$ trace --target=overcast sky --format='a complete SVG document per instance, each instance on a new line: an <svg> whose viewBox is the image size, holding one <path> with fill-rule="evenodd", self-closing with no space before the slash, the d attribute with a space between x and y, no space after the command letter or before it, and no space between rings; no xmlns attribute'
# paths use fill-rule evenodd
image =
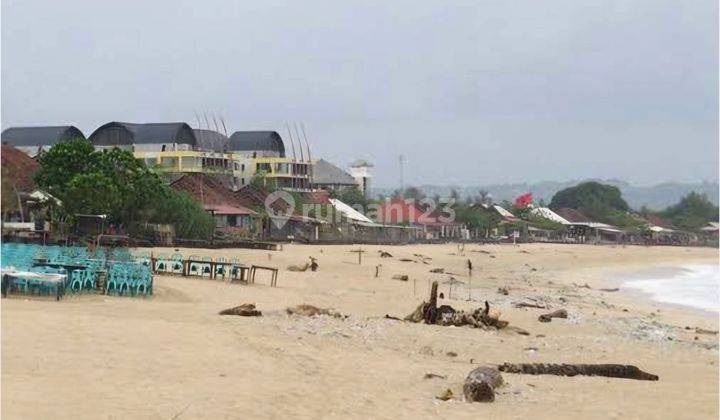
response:
<svg viewBox="0 0 720 420"><path fill-rule="evenodd" d="M166 0L142 1L2 0L2 128L15 125L75 124L87 135L107 121L151 122L185 121L196 127L194 111L223 115L230 130L273 129L288 137L283 125L288 121L304 122L314 154L343 165L362 157L375 163L375 184L394 187L399 183L398 155L405 155L405 183L476 185L503 182L579 179L587 177L618 178L645 185L670 180L687 181L718 180L718 8L716 0L578 1L479 1L272 1Z"/></svg>

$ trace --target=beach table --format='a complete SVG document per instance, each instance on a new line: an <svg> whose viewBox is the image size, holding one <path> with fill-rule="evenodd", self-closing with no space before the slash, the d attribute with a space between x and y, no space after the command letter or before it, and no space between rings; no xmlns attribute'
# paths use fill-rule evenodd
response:
<svg viewBox="0 0 720 420"><path fill-rule="evenodd" d="M204 261L200 259L199 260L193 259L189 259L183 260L183 264L182 275L185 276L191 276L190 272L190 268L192 264L206 265L210 265L210 278L213 278L214 268L214 261ZM202 270L198 276L203 277L204 272Z"/></svg>
<svg viewBox="0 0 720 420"><path fill-rule="evenodd" d="M255 281L255 275L258 270L265 270L271 272L271 287L276 287L277 285L278 269L274 267L261 266L257 265L252 265L250 269L249 282L254 283Z"/></svg>
<svg viewBox="0 0 720 420"><path fill-rule="evenodd" d="M60 300L65 295L65 284L68 276L64 274L46 273L39 273L15 270L16 269L1 269L0 273L2 276L2 295L6 298L12 279L20 279L28 281L37 281L46 284L52 284L56 290L56 300Z"/></svg>

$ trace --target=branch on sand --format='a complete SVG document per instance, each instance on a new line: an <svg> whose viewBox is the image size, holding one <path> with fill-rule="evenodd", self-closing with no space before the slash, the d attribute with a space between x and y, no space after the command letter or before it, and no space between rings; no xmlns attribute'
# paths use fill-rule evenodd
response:
<svg viewBox="0 0 720 420"><path fill-rule="evenodd" d="M640 370L637 366L631 365L609 364L561 364L527 363L519 364L505 363L497 367L501 372L536 375L544 374L571 377L576 375L593 376L597 376L654 381L660 380L658 376Z"/></svg>
<svg viewBox="0 0 720 420"><path fill-rule="evenodd" d="M324 315L331 316L337 318L347 318L347 316L340 313L331 309L322 308L311 305L305 304L301 304L294 307L288 307L286 310L288 314L292 315L311 316Z"/></svg>
<svg viewBox="0 0 720 420"><path fill-rule="evenodd" d="M551 322L553 317L554 318L562 318L564 319L568 317L567 311L564 309L559 309L550 313L540 315L538 319L541 322Z"/></svg>
<svg viewBox="0 0 720 420"><path fill-rule="evenodd" d="M257 310L254 303L246 303L238 306L220 311L218 315L233 315L250 317L251 316L262 316L261 311Z"/></svg>
<svg viewBox="0 0 720 420"><path fill-rule="evenodd" d="M438 282L434 281L432 284L429 302L424 302L417 307L415 311L405 317L403 320L416 323L423 322L426 324L432 324L444 326L458 326L469 325L475 328L480 328L485 329L489 328L500 329L507 326L509 322L501 320L496 316L490 314L489 302L485 301L485 308L478 308L471 312L459 311L448 305L437 306Z"/></svg>

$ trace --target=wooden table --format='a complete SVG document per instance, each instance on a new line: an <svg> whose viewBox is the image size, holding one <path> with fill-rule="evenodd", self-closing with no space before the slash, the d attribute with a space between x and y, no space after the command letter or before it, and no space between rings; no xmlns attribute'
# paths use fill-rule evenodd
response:
<svg viewBox="0 0 720 420"><path fill-rule="evenodd" d="M231 271L230 273L231 277L231 281L236 280L247 283L248 281L248 272L250 267L243 265L244 264L231 263ZM239 279L238 275L239 273Z"/></svg>
<svg viewBox="0 0 720 420"><path fill-rule="evenodd" d="M249 281L253 283L255 282L255 274L258 269L263 270L269 271L272 273L271 282L271 287L277 287L278 268L264 266L252 265L250 271Z"/></svg>

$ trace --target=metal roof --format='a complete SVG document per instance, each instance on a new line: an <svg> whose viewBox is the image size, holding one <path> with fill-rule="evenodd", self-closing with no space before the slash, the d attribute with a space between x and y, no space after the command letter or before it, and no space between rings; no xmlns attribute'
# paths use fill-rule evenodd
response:
<svg viewBox="0 0 720 420"><path fill-rule="evenodd" d="M213 130L203 129L193 129L196 139L198 149L217 152L223 152L228 150L229 138L223 134Z"/></svg>
<svg viewBox="0 0 720 420"><path fill-rule="evenodd" d="M197 144L196 138L192 128L186 123L182 122L160 123L145 123L141 124L122 122L110 122L100 127L93 132L89 138L93 145L107 146L118 145L145 144L156 144L169 143L186 144L194 146Z"/></svg>
<svg viewBox="0 0 720 420"><path fill-rule="evenodd" d="M62 141L78 138L85 139L84 135L76 126L67 125L63 126L46 126L24 127L9 127L1 133L2 142L17 147L46 146L51 146Z"/></svg>
<svg viewBox="0 0 720 420"><path fill-rule="evenodd" d="M280 135L274 131L235 131L230 137L228 147L229 151L270 151L277 152L280 157L285 157L285 149L283 141Z"/></svg>
<svg viewBox="0 0 720 420"><path fill-rule="evenodd" d="M344 170L329 162L322 159L320 159L313 165L313 183L317 185L350 185L355 186L358 184L353 177Z"/></svg>

